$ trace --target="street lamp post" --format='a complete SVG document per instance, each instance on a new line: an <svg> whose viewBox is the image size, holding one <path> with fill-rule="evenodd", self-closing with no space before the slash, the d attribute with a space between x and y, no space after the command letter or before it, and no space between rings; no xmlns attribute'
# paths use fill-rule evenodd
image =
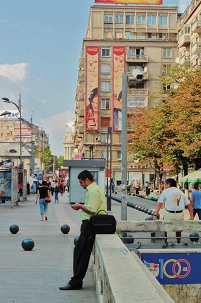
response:
<svg viewBox="0 0 201 303"><path fill-rule="evenodd" d="M22 131L22 126L21 122L22 124L21 117L21 93L19 93L19 97L18 104L17 104L14 102L5 97L1 99L6 103L8 103L12 104L18 109L20 117L19 116L20 124L20 166L22 163L22 135L21 137L22 133L21 135Z"/></svg>
<svg viewBox="0 0 201 303"><path fill-rule="evenodd" d="M32 175L34 174L35 160L34 145L35 141L33 141L33 135L32 126L33 128L32 119L32 113L31 116L30 122L22 118L21 117L21 121L26 122L24 123L28 124L31 129L31 143L30 141L31 145L31 161Z"/></svg>

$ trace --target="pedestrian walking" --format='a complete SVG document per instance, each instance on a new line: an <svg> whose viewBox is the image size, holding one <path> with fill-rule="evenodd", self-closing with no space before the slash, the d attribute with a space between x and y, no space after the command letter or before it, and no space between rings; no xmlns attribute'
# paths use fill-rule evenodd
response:
<svg viewBox="0 0 201 303"><path fill-rule="evenodd" d="M190 199L193 210L193 217L194 215L194 218L197 213L200 221L201 219L201 190L200 192L198 183L194 183L194 190L193 190L191 195L191 199Z"/></svg>
<svg viewBox="0 0 201 303"><path fill-rule="evenodd" d="M28 180L27 185L27 195L30 195L30 184Z"/></svg>
<svg viewBox="0 0 201 303"><path fill-rule="evenodd" d="M54 190L55 196L55 202L53 203L59 203L59 198L58 198L60 187L58 182L56 180L55 182L55 186Z"/></svg>
<svg viewBox="0 0 201 303"><path fill-rule="evenodd" d="M55 184L54 180L51 182L51 194L53 197L54 193Z"/></svg>
<svg viewBox="0 0 201 303"><path fill-rule="evenodd" d="M48 204L45 200L45 197L50 197L50 193L48 188L47 183L48 182L44 181L42 182L42 186L39 187L37 191L36 201L35 203L36 205L38 201L39 202L40 212L41 217L41 221L48 220L48 216L47 218L48 212Z"/></svg>
<svg viewBox="0 0 201 303"><path fill-rule="evenodd" d="M164 184L165 188L160 196L158 200L158 205L154 214L154 220L157 220L159 212L165 201L166 209L166 210L164 214L164 220L175 221L180 221L184 220L184 214L183 210L187 205L190 216L190 220L194 220L192 207L190 202L183 192L180 189L176 188L176 182L173 178L169 178L167 179L166 179ZM181 237L181 232L176 232L177 243L180 243Z"/></svg>
<svg viewBox="0 0 201 303"><path fill-rule="evenodd" d="M74 248L73 266L73 270L74 274L67 285L59 288L61 290L72 290L81 289L83 284L83 280L86 274L94 242L96 236L90 233L88 222L91 216L97 214L101 210L106 211L107 210L105 197L104 193L100 187L94 182L92 174L87 170L83 170L85 171L80 172L78 176L80 186L87 190L86 191L85 203L83 204L76 203L70 206L75 210L81 210L80 217L82 222L81 227L81 232L77 243Z"/></svg>

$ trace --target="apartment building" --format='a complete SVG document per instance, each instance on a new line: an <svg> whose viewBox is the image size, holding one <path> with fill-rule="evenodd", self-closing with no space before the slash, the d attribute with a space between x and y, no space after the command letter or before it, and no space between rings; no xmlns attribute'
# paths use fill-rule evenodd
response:
<svg viewBox="0 0 201 303"><path fill-rule="evenodd" d="M189 63L193 66L199 66L201 63L201 1L193 0L188 6L185 11L180 17L178 21L178 36L179 40L178 43L179 53L178 62L181 64Z"/></svg>
<svg viewBox="0 0 201 303"><path fill-rule="evenodd" d="M121 179L121 141L122 119L121 111L122 107L122 73L126 72L130 80L128 83L128 112L137 107L153 106L159 101L155 98L149 98L152 92L155 92L160 86L158 77L162 74L163 68L172 65L178 56L177 37L177 27L178 13L176 7L153 6L115 6L95 5L90 8L86 37L83 42L79 60L79 67L75 101L76 108L75 113L75 146L78 151L78 155L82 155L86 158L91 157L91 146L93 146L93 158L107 158L108 138L107 133L108 127L112 127L112 176L118 184ZM153 169L150 162L146 167L141 166L128 157L128 175L130 180L139 178L143 181L152 181L153 175Z"/></svg>
<svg viewBox="0 0 201 303"><path fill-rule="evenodd" d="M9 158L14 160L14 165L19 165L20 147L20 130L19 111L12 110L6 115L0 116L0 158L1 160ZM24 163L24 168L27 169L29 175L30 166L31 158L31 141L34 141L34 146L41 150L42 150L43 146L49 146L49 136L45 132L45 131L41 129L37 126L32 123L32 129L29 124L22 120L21 123L21 131L22 153L22 159Z"/></svg>

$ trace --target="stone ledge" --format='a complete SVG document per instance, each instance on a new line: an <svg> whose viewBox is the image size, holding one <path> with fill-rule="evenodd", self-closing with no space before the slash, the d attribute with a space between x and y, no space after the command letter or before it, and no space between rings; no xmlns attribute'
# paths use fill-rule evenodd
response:
<svg viewBox="0 0 201 303"><path fill-rule="evenodd" d="M165 291L161 285L160 285L149 271L144 269L144 266L140 259L136 256L133 257L131 253L119 238L117 234L112 235L98 235L96 236L94 252L94 270L96 282L99 290L99 294L102 300L98 302L111 303L122 303L145 302L161 303L163 302L168 303L172 303L174 302Z"/></svg>
<svg viewBox="0 0 201 303"><path fill-rule="evenodd" d="M159 220L155 221L118 221L117 224L117 233L126 232L175 232L179 231L190 232L196 231L194 232L200 232L201 230L201 221L186 220L182 221L170 221Z"/></svg>

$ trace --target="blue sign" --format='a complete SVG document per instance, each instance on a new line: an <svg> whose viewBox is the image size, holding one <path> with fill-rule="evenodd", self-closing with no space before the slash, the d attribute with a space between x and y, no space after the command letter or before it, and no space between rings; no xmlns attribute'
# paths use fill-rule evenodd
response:
<svg viewBox="0 0 201 303"><path fill-rule="evenodd" d="M163 254L141 254L141 259L145 266L152 272L159 282L161 284L201 284L201 276L200 272L201 262L201 253L165 253Z"/></svg>

